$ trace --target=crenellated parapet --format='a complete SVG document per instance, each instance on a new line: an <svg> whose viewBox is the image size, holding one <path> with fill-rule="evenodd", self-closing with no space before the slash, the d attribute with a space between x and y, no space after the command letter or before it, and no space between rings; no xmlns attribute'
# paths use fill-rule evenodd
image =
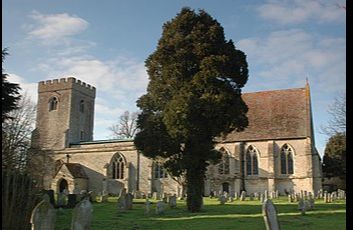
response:
<svg viewBox="0 0 353 230"><path fill-rule="evenodd" d="M44 81L40 81L38 84L38 93L46 92L50 92L58 90L68 90L75 89L85 93L93 97L95 97L96 89L95 87L73 77L69 77L67 78L63 78Z"/></svg>

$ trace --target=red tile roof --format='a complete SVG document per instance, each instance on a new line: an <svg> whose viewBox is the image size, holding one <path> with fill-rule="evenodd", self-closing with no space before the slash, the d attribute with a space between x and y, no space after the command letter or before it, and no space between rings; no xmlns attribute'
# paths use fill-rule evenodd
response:
<svg viewBox="0 0 353 230"><path fill-rule="evenodd" d="M290 138L294 138L311 137L310 111L310 94L308 85L304 88L256 92L252 93L244 93L242 97L249 109L247 114L249 123L248 127L243 132L234 132L227 135L226 139L222 141L236 141L281 139Z"/></svg>

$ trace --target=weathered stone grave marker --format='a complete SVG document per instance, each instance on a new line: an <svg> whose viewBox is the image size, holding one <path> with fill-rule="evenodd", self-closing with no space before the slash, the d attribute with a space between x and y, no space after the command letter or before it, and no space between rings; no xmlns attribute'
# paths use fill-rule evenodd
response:
<svg viewBox="0 0 353 230"><path fill-rule="evenodd" d="M163 214L165 210L165 203L162 201L158 201L156 204L156 214L160 215L158 214Z"/></svg>
<svg viewBox="0 0 353 230"><path fill-rule="evenodd" d="M50 198L48 194L44 194L43 199L40 203L36 205L32 212L30 222L32 226L31 230L54 230L55 226L56 216L56 211L50 202Z"/></svg>
<svg viewBox="0 0 353 230"><path fill-rule="evenodd" d="M169 197L169 207L174 208L177 206L177 198L175 194L174 195Z"/></svg>
<svg viewBox="0 0 353 230"><path fill-rule="evenodd" d="M90 229L91 221L92 217L93 207L90 201L89 200L89 196L86 196L76 205L73 211L72 215L71 230L88 230Z"/></svg>
<svg viewBox="0 0 353 230"><path fill-rule="evenodd" d="M262 207L262 211L266 227L267 230L280 230L280 227L277 216L277 211L274 205L270 199L266 199L268 200L265 200Z"/></svg>

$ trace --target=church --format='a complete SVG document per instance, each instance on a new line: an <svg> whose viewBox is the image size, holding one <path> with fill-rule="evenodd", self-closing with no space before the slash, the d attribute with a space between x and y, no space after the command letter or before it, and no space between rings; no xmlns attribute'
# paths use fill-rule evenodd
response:
<svg viewBox="0 0 353 230"><path fill-rule="evenodd" d="M36 127L32 134L32 145L30 150L32 154L31 168L39 186L45 189L53 189L57 194L67 188L69 193L78 193L83 190L117 195L123 187L130 192L140 191L145 194L150 194L154 192L174 194L181 197L183 187L178 178L173 178L164 170L162 161L147 158L135 148L133 140L93 140L94 109L96 89L92 86L72 77L38 82L38 98ZM226 192L231 193L244 191L251 193L277 190L283 195L287 192L299 192L303 190L316 193L321 188L322 174L320 157L315 145L309 83L302 88L243 93L242 97L249 109L248 114L249 125L244 131L230 133L224 138L218 138L215 148L221 151L223 155L221 162L216 165L210 165L206 173L204 195L208 196L212 192Z"/></svg>

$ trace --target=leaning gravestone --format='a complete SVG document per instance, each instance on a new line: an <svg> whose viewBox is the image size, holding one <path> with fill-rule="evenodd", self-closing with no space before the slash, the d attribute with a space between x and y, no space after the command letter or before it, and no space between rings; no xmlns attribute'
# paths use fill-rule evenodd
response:
<svg viewBox="0 0 353 230"><path fill-rule="evenodd" d="M240 198L241 201L245 201L246 196L246 192L244 191L242 191Z"/></svg>
<svg viewBox="0 0 353 230"><path fill-rule="evenodd" d="M262 207L262 211L266 227L267 230L280 230L280 226L278 221L276 208L270 199L266 199L268 200L265 200Z"/></svg>
<svg viewBox="0 0 353 230"><path fill-rule="evenodd" d="M56 211L50 203L50 198L46 193L43 197L43 199L40 203L36 205L32 212L30 222L32 226L31 230L54 230L55 226L56 216Z"/></svg>
<svg viewBox="0 0 353 230"><path fill-rule="evenodd" d="M165 209L165 203L162 201L158 201L156 204L156 214L160 214L164 213Z"/></svg>
<svg viewBox="0 0 353 230"><path fill-rule="evenodd" d="M93 208L88 196L84 198L75 206L75 207L73 211L72 218L71 226L71 230L89 230L90 228L92 216Z"/></svg>

